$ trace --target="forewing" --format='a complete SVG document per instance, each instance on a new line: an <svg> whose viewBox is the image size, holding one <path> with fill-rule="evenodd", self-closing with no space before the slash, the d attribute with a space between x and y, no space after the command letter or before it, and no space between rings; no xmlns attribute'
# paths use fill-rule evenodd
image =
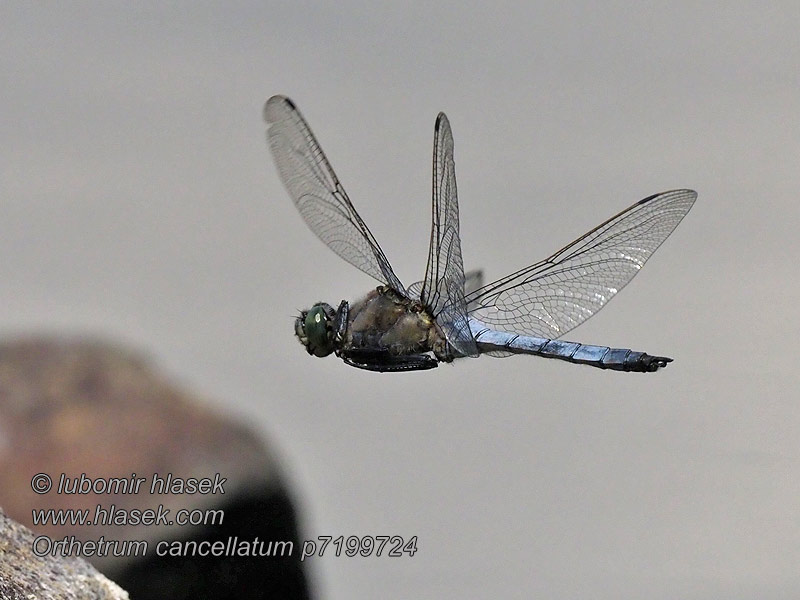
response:
<svg viewBox="0 0 800 600"><path fill-rule="evenodd" d="M426 273L420 293L421 301L430 309L451 345L463 355L477 355L477 349L468 325L466 304L464 290L465 280L459 230L459 213L453 151L454 147L452 132L447 117L441 112L436 121L433 158L433 189L431 238Z"/></svg>
<svg viewBox="0 0 800 600"><path fill-rule="evenodd" d="M595 314L636 275L648 259L676 227L691 208L697 196L693 190L674 190L648 197L615 216L546 259L481 288L467 297L471 314L481 321L501 330L544 338L558 338Z"/></svg>
<svg viewBox="0 0 800 600"><path fill-rule="evenodd" d="M404 294L405 290L393 271L382 250L352 204L304 118L291 100L283 96L274 96L265 103L264 118L267 124L267 139L280 176L295 205L311 230L340 257L379 281Z"/></svg>

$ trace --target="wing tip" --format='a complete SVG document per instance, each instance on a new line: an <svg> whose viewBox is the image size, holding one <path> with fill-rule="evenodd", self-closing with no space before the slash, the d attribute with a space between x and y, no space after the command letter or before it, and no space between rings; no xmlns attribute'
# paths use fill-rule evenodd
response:
<svg viewBox="0 0 800 600"><path fill-rule="evenodd" d="M641 200L636 204L640 205L645 204L654 200L665 196L684 195L692 198L692 201L696 200L698 195L696 191L691 189L679 189L671 190L654 194L647 197Z"/></svg>
<svg viewBox="0 0 800 600"><path fill-rule="evenodd" d="M291 99L283 95L274 95L267 100L263 109L263 118L265 122L270 123L277 122L281 117L279 113L281 110L285 111L287 106L290 111L297 111L297 107Z"/></svg>

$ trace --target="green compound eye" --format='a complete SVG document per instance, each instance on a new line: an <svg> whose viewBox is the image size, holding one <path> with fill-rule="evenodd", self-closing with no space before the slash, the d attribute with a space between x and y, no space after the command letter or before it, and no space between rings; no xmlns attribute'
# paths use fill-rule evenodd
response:
<svg viewBox="0 0 800 600"><path fill-rule="evenodd" d="M329 336L329 319L322 305L318 305L309 310L305 319L305 333L308 340L307 347L310 352L318 357L323 357L332 353L334 348Z"/></svg>

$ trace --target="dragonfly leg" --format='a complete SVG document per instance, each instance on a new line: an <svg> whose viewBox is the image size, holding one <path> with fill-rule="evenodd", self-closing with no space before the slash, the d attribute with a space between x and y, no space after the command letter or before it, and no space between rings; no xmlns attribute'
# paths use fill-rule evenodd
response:
<svg viewBox="0 0 800 600"><path fill-rule="evenodd" d="M342 300L335 314L334 325L334 340L337 346L340 346L344 340L347 328L349 316L349 304L346 300Z"/></svg>
<svg viewBox="0 0 800 600"><path fill-rule="evenodd" d="M340 356L345 363L356 368L379 372L399 372L430 369L438 366L438 362L426 354L400 355L394 355L384 349L379 350L361 349L352 349L340 353Z"/></svg>

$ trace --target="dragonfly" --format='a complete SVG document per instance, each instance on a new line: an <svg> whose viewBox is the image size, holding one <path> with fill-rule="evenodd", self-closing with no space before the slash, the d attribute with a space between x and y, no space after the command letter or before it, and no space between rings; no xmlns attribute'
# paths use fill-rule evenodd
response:
<svg viewBox="0 0 800 600"><path fill-rule="evenodd" d="M467 357L526 354L624 372L655 372L673 360L625 348L591 345L561 340L562 336L594 315L633 278L689 211L698 195L694 190L680 189L647 196L544 259L484 286L480 271L465 273L461 248L452 130L444 112L437 116L434 132L432 222L425 278L405 288L394 272L381 247L354 207L309 126L293 101L278 94L267 101L264 108L268 144L284 187L311 231L339 256L381 283L352 305L343 299L337 308L320 301L294 319L294 333L309 354L320 358L334 354L350 366L377 372L403 372L429 369Z"/></svg>

